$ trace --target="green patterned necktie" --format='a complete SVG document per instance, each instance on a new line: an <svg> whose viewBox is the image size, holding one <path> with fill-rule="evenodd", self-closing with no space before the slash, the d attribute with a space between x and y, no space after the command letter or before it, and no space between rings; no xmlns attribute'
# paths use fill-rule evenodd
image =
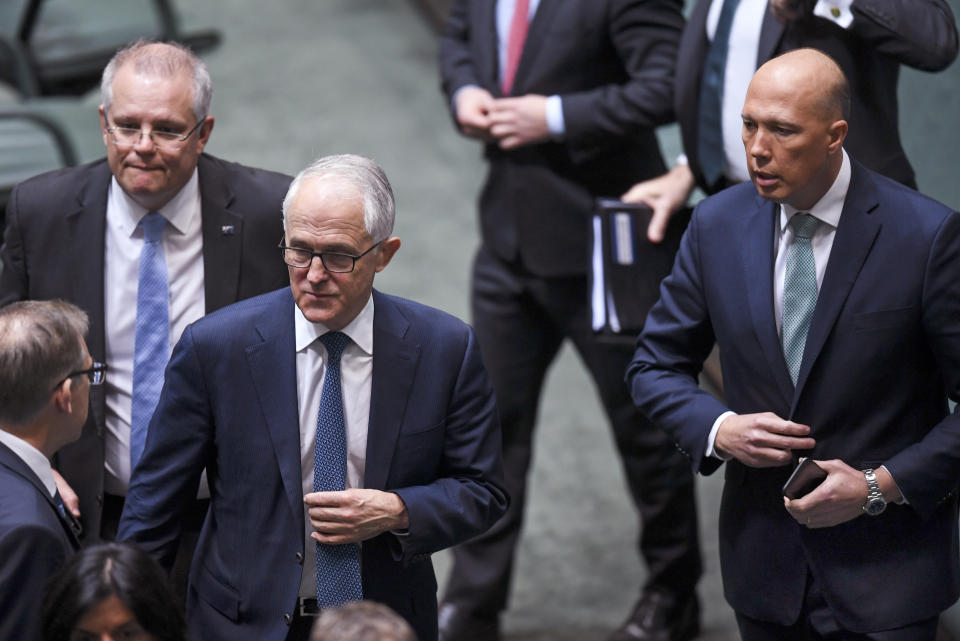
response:
<svg viewBox="0 0 960 641"><path fill-rule="evenodd" d="M817 218L805 213L798 213L792 217L788 223L794 232L794 238L787 251L782 307L782 327L781 338L784 355L793 383L796 384L803 356L806 339L818 296L816 269L811 242L811 238L820 222Z"/></svg>

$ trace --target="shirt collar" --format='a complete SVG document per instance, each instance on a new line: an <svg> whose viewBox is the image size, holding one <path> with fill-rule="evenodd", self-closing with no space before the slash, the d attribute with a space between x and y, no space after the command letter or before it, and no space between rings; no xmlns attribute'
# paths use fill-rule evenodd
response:
<svg viewBox="0 0 960 641"><path fill-rule="evenodd" d="M190 179L171 200L162 207L158 211L178 233L183 234L187 231L191 217L197 213L196 208L191 206L199 197L199 186L198 171L195 167ZM124 233L132 236L142 219L149 211L137 202L121 188L115 176L111 180L111 190L115 198L114 203L119 206L122 213L120 219Z"/></svg>
<svg viewBox="0 0 960 641"><path fill-rule="evenodd" d="M780 231L783 233L791 217L801 211L809 213L822 222L827 224L836 229L839 223L845 199L851 179L851 164L846 151L842 149L842 162L840 170L834 182L830 188L813 207L807 210L799 210L787 204L781 204Z"/></svg>
<svg viewBox="0 0 960 641"><path fill-rule="evenodd" d="M345 334L367 355L373 355L373 329L374 309L373 296L371 295L360 313L345 327L340 331ZM294 304L295 328L295 344L297 352L301 352L311 345L317 338L331 330L321 323L314 323L306 319L299 307Z"/></svg>
<svg viewBox="0 0 960 641"><path fill-rule="evenodd" d="M26 441L4 430L0 430L0 441L15 453L34 473L41 481L51 497L55 494L56 488L51 465L48 459L42 452Z"/></svg>

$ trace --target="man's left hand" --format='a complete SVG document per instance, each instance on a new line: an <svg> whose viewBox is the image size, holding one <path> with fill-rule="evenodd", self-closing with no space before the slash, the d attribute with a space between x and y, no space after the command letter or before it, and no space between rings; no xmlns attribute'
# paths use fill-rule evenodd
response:
<svg viewBox="0 0 960 641"><path fill-rule="evenodd" d="M784 497L784 504L789 513L800 523L810 528L818 528L829 527L846 522L864 514L863 507L866 501L868 489L863 471L851 467L839 459L815 462L827 472L827 477L820 485L804 497L792 500Z"/></svg>
<svg viewBox="0 0 960 641"><path fill-rule="evenodd" d="M329 544L357 543L374 537L388 530L405 529L409 527L409 519L406 506L398 494L370 489L351 488L347 490L309 493L304 496L304 501L307 506L310 524L317 530L310 535L320 543Z"/></svg>
<svg viewBox="0 0 960 641"><path fill-rule="evenodd" d="M489 131L499 142L501 149L512 149L522 146L542 142L550 138L550 134L546 117L546 96L529 94L519 97L496 99L490 112L491 127Z"/></svg>

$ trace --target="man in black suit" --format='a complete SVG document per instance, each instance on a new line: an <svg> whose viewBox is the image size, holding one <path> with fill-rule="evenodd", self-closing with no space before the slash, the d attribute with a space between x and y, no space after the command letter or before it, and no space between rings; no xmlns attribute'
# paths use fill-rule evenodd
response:
<svg viewBox="0 0 960 641"><path fill-rule="evenodd" d="M927 71L940 71L957 57L958 41L956 22L946 1L892 2L885 0L814 1L810 0L699 0L694 7L682 37L676 68L675 107L685 154L671 171L655 179L638 183L623 197L626 201L647 203L656 212L647 234L654 241L661 239L669 217L684 205L696 185L708 194L749 179L740 140L740 111L748 82L757 67L778 54L803 47L819 49L837 61L849 81L852 93L850 120L851 128L844 147L867 167L916 189L915 175L900 143L897 88L901 64ZM730 15L728 47L723 66L719 103L720 129L714 136L701 134L704 70L722 24L725 4Z"/></svg>
<svg viewBox="0 0 960 641"><path fill-rule="evenodd" d="M22 641L39 641L41 634L40 609L46 582L79 547L75 524L60 500L49 459L60 447L77 439L87 416L90 386L102 382L105 366L92 361L84 341L87 325L86 315L73 305L59 301L27 301L0 309L0 560L0 638Z"/></svg>
<svg viewBox="0 0 960 641"><path fill-rule="evenodd" d="M91 318L90 349L95 358L111 362L111 380L92 397L92 412L80 441L60 452L54 465L67 481L60 486L66 502L83 523L85 540L113 539L131 473L131 426L148 420L156 401L135 389L139 307L138 294L145 219L159 215L169 303L169 337L161 336L167 354L187 324L224 305L283 286L286 276L276 245L282 234L281 203L290 177L234 164L202 153L215 123L209 112L212 84L205 66L188 50L177 45L138 42L118 52L104 70L100 116L107 158L87 165L48 173L21 183L13 191L8 207L0 280L0 304L22 299L64 298L83 308ZM200 500L191 513L197 533L208 501ZM148 408L134 416L136 407Z"/></svg>
<svg viewBox="0 0 960 641"><path fill-rule="evenodd" d="M650 571L635 612L613 639L687 639L699 626L694 588L701 571L692 476L663 433L635 412L620 376L632 353L632 338L619 343L601 342L591 329L587 289L587 238L595 197L621 195L639 172L651 178L664 170L653 128L672 119L673 67L683 21L679 2L668 0L539 0L459 0L455 2L439 48L442 83L458 129L483 143L490 170L480 198L481 245L474 266L472 292L473 319L484 360L495 386L502 423L507 486L513 500L506 516L486 534L454 549L454 563L440 615L441 637L447 641L499 639L499 614L506 607L514 555L520 532L537 405L545 374L565 338L572 340L594 379L613 430L631 492L644 526L639 545Z"/></svg>

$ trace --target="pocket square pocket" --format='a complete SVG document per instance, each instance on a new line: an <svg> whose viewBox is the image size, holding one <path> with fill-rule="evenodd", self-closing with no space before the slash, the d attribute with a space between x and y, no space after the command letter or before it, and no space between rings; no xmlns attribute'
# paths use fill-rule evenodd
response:
<svg viewBox="0 0 960 641"><path fill-rule="evenodd" d="M859 331L881 330L904 327L910 325L915 319L917 315L917 308L912 306L903 308L855 314L853 316L854 330Z"/></svg>

